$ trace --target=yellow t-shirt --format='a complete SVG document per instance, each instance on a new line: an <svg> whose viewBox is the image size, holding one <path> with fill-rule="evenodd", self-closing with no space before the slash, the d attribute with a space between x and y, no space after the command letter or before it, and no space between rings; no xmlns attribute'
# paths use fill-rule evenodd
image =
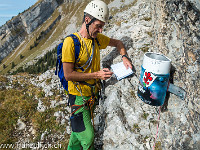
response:
<svg viewBox="0 0 200 150"><path fill-rule="evenodd" d="M89 52L89 56L91 56L93 47L92 44L92 39L88 39L84 38L82 39L86 42L84 43L79 36L78 33L74 33L78 38L81 44L80 52L79 55L78 60L79 60L76 64L75 61L75 52L73 39L71 37L67 37L64 41L62 51L62 62L71 62L75 63L75 67L79 66L83 66L87 61L88 59L88 55ZM98 45L96 40L93 41L95 41L95 45L92 62L91 67L90 67L84 72L87 73L96 72L100 70L100 49L105 49L108 45L110 41L110 38L104 35L99 33L97 37L97 38L99 42L100 46ZM82 95L85 96L91 96L91 89L89 86L81 84L80 85L75 85L72 81L68 81L68 89L70 94L75 95L81 96L81 94L79 91L82 91ZM95 82L95 80L87 80L89 81L85 81L90 84L94 84ZM82 72L82 70L80 69L74 69L78 72ZM86 51L85 43L87 46L88 52ZM87 68L87 64L84 68L84 69ZM95 90L97 93L97 86Z"/></svg>

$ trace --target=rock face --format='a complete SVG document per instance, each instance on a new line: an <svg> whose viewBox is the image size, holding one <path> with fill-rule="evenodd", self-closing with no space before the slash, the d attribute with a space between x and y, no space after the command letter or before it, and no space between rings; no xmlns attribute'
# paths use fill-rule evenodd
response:
<svg viewBox="0 0 200 150"><path fill-rule="evenodd" d="M200 43L199 45L200 22L199 1L165 1L161 0L157 1L151 1L143 0L136 2L134 6L130 6L130 8L114 15L110 21L112 24L112 20L120 21L120 26L114 25L107 33L108 36L122 38L125 36L132 38L132 46L127 45L128 40L124 41L129 55L132 60L136 70L136 76L121 81L117 81L113 78L107 81L106 93L107 97L105 101L101 101L99 108L100 115L96 118L97 126L97 147L102 147L107 150L124 149L130 150L137 149L152 149L154 146L158 149L200 149L200 134L199 129L200 123L199 98L199 89L200 85L198 80L199 76L199 61ZM149 51L164 54L172 60L171 76L170 82L184 89L187 93L184 102L174 95L168 93L166 99L165 104L161 107L154 107L144 103L137 96L138 80L140 73L144 52ZM102 62L104 67L108 61L115 63L121 61L120 56L107 55ZM117 0L109 4L111 11L117 2ZM135 17L129 18L134 13ZM156 128L159 122L159 129ZM126 7L122 5L118 8ZM101 54L104 56L107 54L103 53ZM115 48L111 53L115 51Z"/></svg>
<svg viewBox="0 0 200 150"><path fill-rule="evenodd" d="M22 13L15 17L11 20L7 22L7 23L0 27L0 38L1 42L0 47L0 61L4 58L13 50L22 43L27 35L31 33L47 20L52 14L57 7L61 4L62 4L63 0L59 1L55 0L44 0L28 10L23 13Z"/></svg>

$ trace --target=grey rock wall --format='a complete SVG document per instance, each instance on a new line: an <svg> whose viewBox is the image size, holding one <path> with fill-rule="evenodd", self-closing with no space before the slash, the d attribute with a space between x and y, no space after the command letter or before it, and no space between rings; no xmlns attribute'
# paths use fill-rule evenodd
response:
<svg viewBox="0 0 200 150"><path fill-rule="evenodd" d="M172 139L170 143L166 139L162 141L165 143L166 148L178 149L199 149L200 145L199 123L200 119L199 102L199 92L200 82L198 81L199 77L199 61L200 45L199 41L200 25L200 20L199 1L184 1L160 1L160 4L157 3L155 7L159 7L162 8L162 16L157 16L157 20L162 20L162 25L155 22L157 35L156 34L157 42L155 45L172 59L172 64L175 70L173 77L174 84L184 88L187 92L187 96L184 102L177 101L177 99L173 97L170 97L168 103L168 107L172 108L177 106L177 109L173 111L167 111L166 114L165 119L168 118L170 120L164 122L164 127L161 133L164 137L169 136L167 132L168 131L172 133ZM161 11L157 9L156 14ZM169 128L173 125L174 128ZM171 102L171 106L169 105ZM167 126L169 126L167 130Z"/></svg>
<svg viewBox="0 0 200 150"><path fill-rule="evenodd" d="M126 36L132 38L132 46L127 47L128 53L132 60L136 70L136 75L130 78L118 81L114 77L106 82L106 93L107 97L105 101L101 101L98 110L99 114L96 118L96 131L98 131L96 135L96 147L102 147L106 150L116 150L121 149L132 150L153 149L154 145L158 149L162 149L166 150L173 149L200 149L200 134L199 129L200 123L199 98L199 51L200 43L199 34L200 26L199 21L200 17L199 8L199 1L178 0L178 1L165 0L151 1L143 0L137 2L128 9L116 14L110 22L114 24L110 30L105 34L119 39ZM188 93L184 101L172 94L168 93L166 99L165 104L161 107L154 107L146 104L138 98L137 93L139 78L143 57L146 51L161 53L165 55L172 60L171 75L170 82L177 86L181 87ZM106 56L102 61L104 67L106 62L111 62L116 63L121 61L121 56L114 56L114 58L106 52L102 52L102 56ZM110 4L110 9L114 9L116 6L117 0ZM121 20L120 27L114 23ZM111 54L116 50L111 48ZM159 129L156 128L159 122ZM122 5L118 8L126 7ZM132 13L133 18L129 18ZM131 2L125 1L126 3Z"/></svg>

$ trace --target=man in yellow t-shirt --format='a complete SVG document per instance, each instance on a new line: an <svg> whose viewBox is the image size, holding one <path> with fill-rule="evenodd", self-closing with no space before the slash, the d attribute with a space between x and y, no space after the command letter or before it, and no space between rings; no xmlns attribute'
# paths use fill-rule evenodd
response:
<svg viewBox="0 0 200 150"><path fill-rule="evenodd" d="M75 60L75 51L73 39L71 37L67 37L64 41L62 51L62 58L64 74L65 78L68 82L69 99L70 105L77 106L83 106L76 110L70 119L72 127L72 131L69 142L68 150L79 150L83 147L83 150L93 150L94 148L93 142L94 138L94 130L91 121L91 114L92 110L89 106L87 102L91 100L91 95L92 97L98 93L99 88L98 84L97 84L99 80L105 80L110 78L113 73L107 68L100 69L100 50L104 49L108 46L112 46L116 47L122 56L123 62L126 68L131 68L132 70L132 65L128 58L125 48L123 44L120 40L113 39L101 34L104 26L109 14L108 6L102 1L98 0L94 0L89 3L84 10L84 14L82 26L79 32L73 34L78 37L81 44L79 56L77 60ZM73 108L72 106L72 111L74 111Z"/></svg>
<svg viewBox="0 0 200 150"><path fill-rule="evenodd" d="M70 63L76 67L86 65L82 68L86 71L84 71L84 75L89 73L89 74L93 73L100 71L100 49L105 49L108 45L111 39L104 35L99 33L97 36L97 39L99 43L99 46L96 40L94 38L94 51L93 48L92 44L93 40L92 39L84 38L80 38L81 34L79 33L74 33L78 38L82 46L81 46L77 63L75 63L75 59L74 44L73 40L71 37L67 37L64 41L62 55L62 61L65 65L65 62ZM85 79L80 79L82 74L81 75L77 74L77 76L78 78L74 77L76 76L75 74L73 74L73 78L77 78L74 80L69 80L68 83L68 90L70 94L75 95L81 96L81 94L85 96L91 96L91 92L90 87L86 86L88 85L80 84L80 87L75 84L74 85L75 81L85 81L90 84L92 85L96 83L95 82L99 80L99 78L95 78L94 74L92 76L94 77ZM92 51L93 51L93 55L92 59L91 64L89 67L87 66L89 65L85 63L88 61L88 56L90 56L92 55ZM75 70L74 71L82 73L82 70L78 68ZM110 75L113 73L109 72L107 73ZM80 90L82 91L80 94ZM86 69L87 67L89 68L87 69ZM82 77L85 78L87 77ZM86 49L87 47L87 51ZM78 87L78 91L77 89Z"/></svg>

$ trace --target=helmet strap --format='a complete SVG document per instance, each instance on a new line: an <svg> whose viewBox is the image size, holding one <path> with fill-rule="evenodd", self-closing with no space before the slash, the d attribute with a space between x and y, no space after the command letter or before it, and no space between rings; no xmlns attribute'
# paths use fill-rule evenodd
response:
<svg viewBox="0 0 200 150"><path fill-rule="evenodd" d="M97 18L93 18L90 22L86 24L86 28L89 36L91 37L90 33L89 32L89 27L96 19Z"/></svg>

